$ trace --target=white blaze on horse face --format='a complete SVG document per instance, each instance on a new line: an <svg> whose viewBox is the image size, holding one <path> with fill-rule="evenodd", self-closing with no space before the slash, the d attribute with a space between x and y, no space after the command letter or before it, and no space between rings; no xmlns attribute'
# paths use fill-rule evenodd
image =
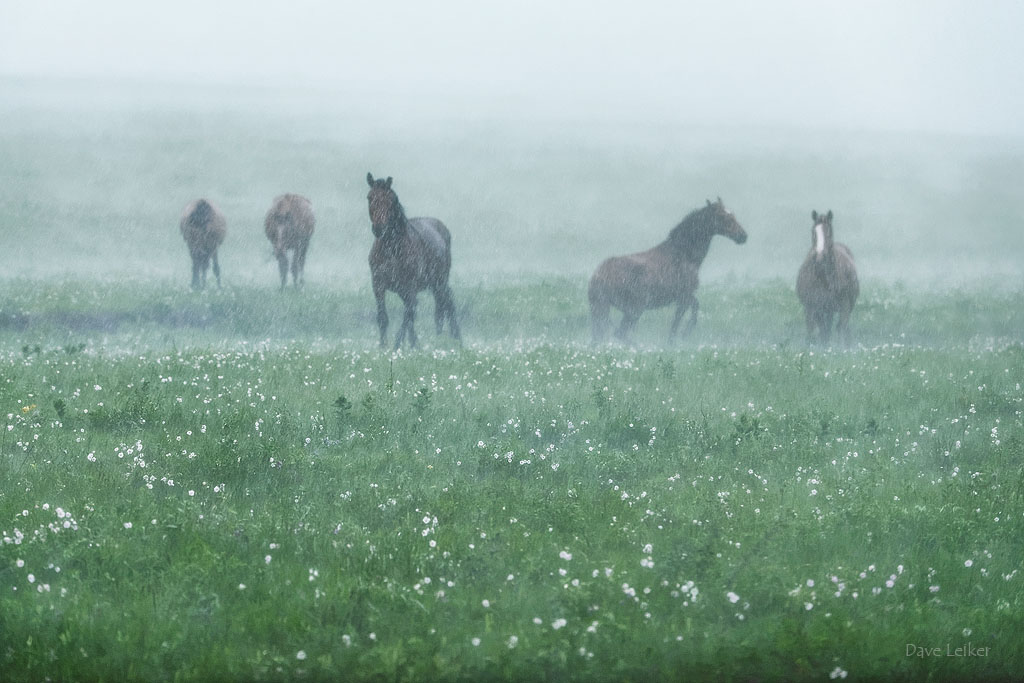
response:
<svg viewBox="0 0 1024 683"><path fill-rule="evenodd" d="M825 237L823 224L819 223L814 226L815 238L815 252L819 258L824 255L825 247Z"/></svg>

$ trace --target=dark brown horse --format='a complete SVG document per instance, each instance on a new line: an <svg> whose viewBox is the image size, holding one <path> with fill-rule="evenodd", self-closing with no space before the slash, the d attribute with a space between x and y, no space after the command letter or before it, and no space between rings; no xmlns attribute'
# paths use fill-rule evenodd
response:
<svg viewBox="0 0 1024 683"><path fill-rule="evenodd" d="M289 268L287 251L292 250L291 271L294 285L299 286L304 282L304 264L309 243L315 227L315 220L310 201L305 197L294 194L285 194L275 198L265 217L265 234L273 246L275 256L278 260L282 291L285 287Z"/></svg>
<svg viewBox="0 0 1024 683"><path fill-rule="evenodd" d="M217 249L223 243L226 233L226 222L224 217L208 200L200 198L190 203L185 207L180 223L180 229L189 250L192 261L192 287L199 289L205 287L207 271L212 259L212 268L219 287L220 285L220 271L217 255Z"/></svg>
<svg viewBox="0 0 1024 683"><path fill-rule="evenodd" d="M812 210L812 246L799 271L797 282L797 294L805 310L808 340L813 340L816 327L821 343L827 343L831 334L834 314L839 313L836 330L846 345L850 343L849 319L859 292L859 285L852 253L846 245L834 242L832 220L833 214L831 210L823 216Z"/></svg>
<svg viewBox="0 0 1024 683"><path fill-rule="evenodd" d="M727 211L720 198L714 203L708 201L706 206L690 213L670 233L666 240L650 250L629 255L609 258L600 265L590 280L588 295L591 309L593 340L598 343L604 340L608 331L610 307L623 311L623 318L615 336L625 341L642 313L647 310L677 304L669 335L669 342L673 338L686 311L692 309L692 315L683 333L687 334L695 327L699 304L694 294L699 284L698 271L709 250L713 235L724 235L740 245L746 241L747 235L732 213Z"/></svg>
<svg viewBox="0 0 1024 683"><path fill-rule="evenodd" d="M451 240L449 231L441 221L429 217L407 218L395 192L391 189L392 178L376 179L368 172L366 178L371 189L367 195L369 215L375 240L369 254L373 290L376 301L381 346L387 346L388 317L385 304L385 293L389 290L396 293L405 305L405 313L393 348L398 349L407 334L411 348L418 344L414 324L418 292L427 289L432 291L435 302L435 318L438 335L442 332L444 320L448 321L450 334L458 340L460 336L451 289L448 282L451 263Z"/></svg>

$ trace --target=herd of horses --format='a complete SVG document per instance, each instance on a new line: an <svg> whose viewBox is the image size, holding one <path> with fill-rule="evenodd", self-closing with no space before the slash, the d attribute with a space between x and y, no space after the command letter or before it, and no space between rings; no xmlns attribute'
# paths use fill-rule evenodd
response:
<svg viewBox="0 0 1024 683"><path fill-rule="evenodd" d="M662 243L645 251L605 259L594 272L588 287L593 342L600 343L608 337L612 307L623 314L614 336L626 342L644 310L676 306L669 333L672 342L687 311L691 314L682 332L683 337L695 327L699 306L696 293L699 282L698 272L716 234L742 245L748 239L745 231L720 198L687 214ZM442 221L429 217L408 218L389 177L382 179L367 173L369 215L374 241L369 254L372 287L376 303L381 347L387 347L389 319L384 298L389 290L401 299L406 309L393 346L397 350L407 338L411 347L418 345L414 325L419 291L429 290L434 296L436 331L441 335L446 322L452 338L461 339L449 277L451 262L451 234ZM822 215L812 210L811 248L798 272L796 291L805 312L808 340L828 343L837 315L836 331L844 343L850 343L849 319L860 290L851 249L833 239L832 210ZM286 288L289 263L294 286L301 286L307 249L316 224L310 201L298 194L276 196L263 223L279 264L281 288ZM192 287L204 288L210 264L219 287L221 275L216 253L227 232L224 215L205 198L187 204L179 226L192 258Z"/></svg>

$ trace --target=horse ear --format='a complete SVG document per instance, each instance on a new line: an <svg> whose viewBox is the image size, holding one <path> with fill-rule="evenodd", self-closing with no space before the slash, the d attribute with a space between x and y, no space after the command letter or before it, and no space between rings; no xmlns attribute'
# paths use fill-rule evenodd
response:
<svg viewBox="0 0 1024 683"><path fill-rule="evenodd" d="M717 202L719 206L724 206L723 202L720 196L717 197Z"/></svg>
<svg viewBox="0 0 1024 683"><path fill-rule="evenodd" d="M709 199L706 199L707 206L711 207L710 206L712 205Z"/></svg>
<svg viewBox="0 0 1024 683"><path fill-rule="evenodd" d="M812 210L812 221L816 223L818 222L818 215L816 211L817 210Z"/></svg>
<svg viewBox="0 0 1024 683"><path fill-rule="evenodd" d="M831 209L827 212L826 218L830 223L833 217L833 213Z"/></svg>
<svg viewBox="0 0 1024 683"><path fill-rule="evenodd" d="M385 186L389 189L390 189L392 184L393 178L389 176L387 178L385 182Z"/></svg>
<svg viewBox="0 0 1024 683"><path fill-rule="evenodd" d="M369 186L373 187L374 183L374 180L371 172L367 172L366 179Z"/></svg>

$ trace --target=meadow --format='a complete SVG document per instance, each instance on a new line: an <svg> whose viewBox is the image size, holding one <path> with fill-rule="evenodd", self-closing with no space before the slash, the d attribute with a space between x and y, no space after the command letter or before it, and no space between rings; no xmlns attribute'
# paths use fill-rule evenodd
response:
<svg viewBox="0 0 1024 683"><path fill-rule="evenodd" d="M648 131L531 123L495 138L485 122L454 130L437 121L412 130L395 123L292 113L240 113L237 103L195 104L170 112L117 102L79 109L29 93L2 103L11 123L0 135L0 678L7 680L720 680L1013 680L1024 667L1021 557L1024 534L1024 283L1021 273L1023 203L1010 183L1024 157L1014 143L946 138L741 132L751 147L717 131L667 130L668 142ZM702 273L700 321L689 339L665 345L671 311L645 314L633 345L589 345L586 276L604 256L653 246L691 208L720 194L750 234L748 245L715 242ZM438 214L454 232L453 285L465 343L433 335L430 297L420 297L421 350L378 350L366 259L370 241L365 202L365 171L392 176L410 214ZM852 245L863 279L850 348L807 346L792 281L809 243L810 209L836 209L836 238ZM308 193L319 213L303 290L280 291L259 222L274 193ZM193 292L176 219L185 202L207 192L229 215L224 288Z"/></svg>

